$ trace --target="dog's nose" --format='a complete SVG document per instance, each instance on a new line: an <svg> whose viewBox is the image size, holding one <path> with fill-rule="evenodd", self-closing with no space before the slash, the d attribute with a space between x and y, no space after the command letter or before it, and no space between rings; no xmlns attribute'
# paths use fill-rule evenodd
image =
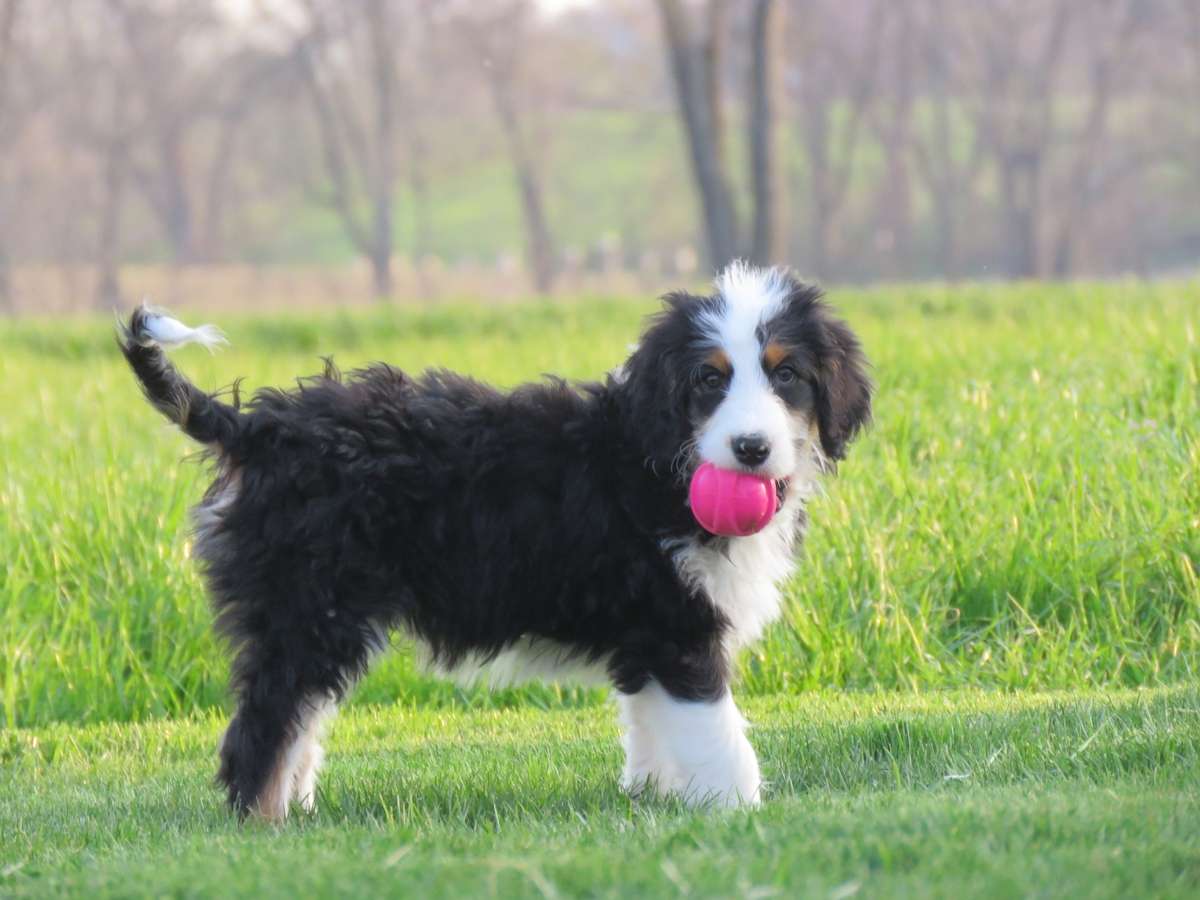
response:
<svg viewBox="0 0 1200 900"><path fill-rule="evenodd" d="M752 467L760 466L768 457L770 453L770 448L766 439L760 434L738 435L732 439L732 449L735 457L741 464Z"/></svg>

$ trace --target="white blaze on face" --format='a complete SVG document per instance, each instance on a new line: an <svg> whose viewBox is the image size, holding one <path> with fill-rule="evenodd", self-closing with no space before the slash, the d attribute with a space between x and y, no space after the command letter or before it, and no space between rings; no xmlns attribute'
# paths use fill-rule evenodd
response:
<svg viewBox="0 0 1200 900"><path fill-rule="evenodd" d="M701 324L714 345L725 353L732 366L732 378L725 397L701 430L698 443L699 456L704 460L725 469L745 469L733 454L733 440L739 436L760 435L767 441L771 453L755 472L778 480L792 475L797 463L793 432L794 419L786 405L773 390L763 367L763 346L759 335L760 326L780 312L788 294L788 282L780 270L755 268L739 262L728 267L716 280L717 289L724 302L719 310L703 315Z"/></svg>

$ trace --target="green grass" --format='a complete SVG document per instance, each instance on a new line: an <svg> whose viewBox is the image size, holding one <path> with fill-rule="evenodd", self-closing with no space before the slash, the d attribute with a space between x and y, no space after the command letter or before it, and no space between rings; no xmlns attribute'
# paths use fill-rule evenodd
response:
<svg viewBox="0 0 1200 900"><path fill-rule="evenodd" d="M835 299L864 339L879 383L876 422L812 508L813 525L782 621L742 662L742 691L763 694L824 687L887 688L982 686L1012 689L1171 683L1195 678L1200 648L1200 291L1195 284L915 288L839 293ZM224 661L189 552L185 512L204 489L205 468L182 459L195 448L145 406L114 347L108 322L90 319L60 323L19 321L0 325L0 645L0 720L11 726L65 720L136 720L220 706L224 695ZM223 321L235 349L213 357L194 349L177 354L180 365L201 384L214 387L246 374L249 385L283 384L318 367L317 353L335 353L345 367L381 357L411 369L444 364L507 385L548 372L595 378L621 358L652 301L595 300L486 309L465 306ZM401 652L384 660L361 688L359 700L430 705L589 704L600 695L543 688L492 696L456 690L421 676Z"/></svg>
<svg viewBox="0 0 1200 900"><path fill-rule="evenodd" d="M349 711L336 722L316 814L298 814L283 828L232 822L209 783L219 721L206 715L140 725L54 726L0 736L0 894L118 896L636 896L898 896L1185 897L1200 891L1200 696L1195 687L1050 696L963 692L927 696L862 694L759 698L747 704L770 790L761 811L698 815L669 802L632 802L616 788L619 754L611 710L410 711L369 707Z"/></svg>
<svg viewBox="0 0 1200 900"><path fill-rule="evenodd" d="M0 895L304 895L319 893L438 895L631 895L1196 896L1200 882L1200 342L1200 285L1128 285L911 287L837 293L835 300L865 340L879 385L876 422L811 509L813 525L782 621L741 661L738 685L771 786L763 810L704 817L667 802L632 803L615 788L620 756L605 692L537 686L490 694L448 686L418 673L402 642L367 677L336 725L319 811L276 829L232 824L210 784L227 672L189 551L185 512L205 487L204 467L183 460L195 449L143 403L102 319L0 322L0 874ZM582 298L569 303L396 309L222 320L235 348L216 357L184 350L176 360L202 386L282 384L319 368L318 354L336 353L343 368L381 358L410 369L445 364L507 386L546 372L591 379L621 360L652 300Z"/></svg>

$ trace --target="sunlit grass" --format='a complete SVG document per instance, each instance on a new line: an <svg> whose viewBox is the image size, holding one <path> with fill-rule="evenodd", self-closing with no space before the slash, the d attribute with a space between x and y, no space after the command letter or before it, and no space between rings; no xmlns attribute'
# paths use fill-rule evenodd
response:
<svg viewBox="0 0 1200 900"><path fill-rule="evenodd" d="M1195 678L1200 652L1200 289L1195 284L913 288L839 292L834 299L865 341L879 385L875 423L812 509L813 525L783 620L742 663L742 692L767 694L799 688L1070 687L1165 684ZM174 716L223 704L225 668L189 549L185 512L204 490L204 466L183 460L194 448L143 403L112 342L109 320L0 323L0 722L16 724ZM547 372L595 379L622 358L654 301L582 299L570 303L221 318L234 350L214 357L189 348L176 361L199 383L212 389L245 375L247 387L282 384L319 368L318 354L334 353L344 369L379 358L409 369L442 364L506 386ZM595 704L602 694L539 687L495 696L454 689L423 677L402 652L383 660L355 696L361 701L430 705Z"/></svg>
<svg viewBox="0 0 1200 900"><path fill-rule="evenodd" d="M316 814L297 814L284 828L235 824L210 782L220 717L208 714L142 724L57 725L0 734L0 894L7 896L193 896L620 897L639 896L1188 897L1200 883L1200 699L1194 687L1044 695L965 691L928 694L826 694L751 699L746 706L769 785L761 811L697 815L672 802L633 802L618 790L619 753L612 711L606 706L572 711L352 709L335 721Z"/></svg>

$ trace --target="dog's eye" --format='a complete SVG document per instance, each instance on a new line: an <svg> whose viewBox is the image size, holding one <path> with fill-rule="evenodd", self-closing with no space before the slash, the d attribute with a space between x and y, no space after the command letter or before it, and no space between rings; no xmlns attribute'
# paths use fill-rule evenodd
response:
<svg viewBox="0 0 1200 900"><path fill-rule="evenodd" d="M699 383L706 388L716 390L724 386L726 379L725 374L715 367L709 366L705 366L700 370L699 377Z"/></svg>
<svg viewBox="0 0 1200 900"><path fill-rule="evenodd" d="M789 365L778 366L773 372L772 376L776 382L782 385L788 385L793 384L800 380L799 372L793 367Z"/></svg>

